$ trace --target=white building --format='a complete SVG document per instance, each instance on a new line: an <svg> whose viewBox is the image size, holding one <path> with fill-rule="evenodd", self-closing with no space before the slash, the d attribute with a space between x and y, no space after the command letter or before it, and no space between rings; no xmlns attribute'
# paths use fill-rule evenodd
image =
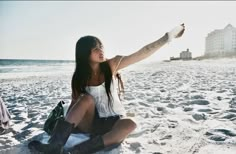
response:
<svg viewBox="0 0 236 154"><path fill-rule="evenodd" d="M180 54L180 59L184 60L188 60L192 59L192 54L189 50L188 48L187 51L182 51Z"/></svg>
<svg viewBox="0 0 236 154"><path fill-rule="evenodd" d="M212 56L223 56L232 55L236 55L236 28L234 27L230 24L229 24L224 28L225 29L215 30L207 35L205 42L205 56L211 57Z"/></svg>

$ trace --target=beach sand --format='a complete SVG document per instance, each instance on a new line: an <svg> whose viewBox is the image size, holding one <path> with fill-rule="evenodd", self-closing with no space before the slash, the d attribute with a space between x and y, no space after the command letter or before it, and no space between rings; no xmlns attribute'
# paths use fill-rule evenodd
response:
<svg viewBox="0 0 236 154"><path fill-rule="evenodd" d="M146 154L150 153L161 154L235 154L236 150L236 59L224 59L220 60L186 61L176 61L132 66L121 71L125 86L125 93L123 97L123 102L127 112L127 116L135 120L137 124L136 130L125 139L121 146L110 153L119 153L130 154L137 153ZM28 153L27 144L32 139L42 139L44 133L42 128L46 118L54 106L61 100L68 104L70 103L71 95L71 73L52 74L48 75L34 75L22 77L14 77L8 78L0 75L0 95L3 99L11 115L11 129L5 134L0 136L0 154Z"/></svg>

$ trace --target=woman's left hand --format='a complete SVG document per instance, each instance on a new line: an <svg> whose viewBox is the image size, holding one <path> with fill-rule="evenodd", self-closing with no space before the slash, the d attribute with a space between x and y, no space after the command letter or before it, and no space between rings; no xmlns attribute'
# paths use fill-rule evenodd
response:
<svg viewBox="0 0 236 154"><path fill-rule="evenodd" d="M184 28L177 34L176 38L178 38L182 36L185 30L185 28L184 23L180 25Z"/></svg>
<svg viewBox="0 0 236 154"><path fill-rule="evenodd" d="M180 24L182 25L177 26L167 33L168 35L168 42L172 41L174 38L178 38L182 36L185 30L185 28L184 24Z"/></svg>

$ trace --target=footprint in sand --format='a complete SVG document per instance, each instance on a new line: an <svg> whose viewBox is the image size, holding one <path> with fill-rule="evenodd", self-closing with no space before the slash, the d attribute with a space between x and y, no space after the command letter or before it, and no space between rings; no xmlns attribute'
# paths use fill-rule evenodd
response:
<svg viewBox="0 0 236 154"><path fill-rule="evenodd" d="M167 106L168 108L172 108L173 109L177 107L177 106L171 103L170 102Z"/></svg>
<svg viewBox="0 0 236 154"><path fill-rule="evenodd" d="M198 105L208 105L209 103L209 101L203 99L199 99L197 100L193 100L188 103L191 105L195 105L193 104Z"/></svg>
<svg viewBox="0 0 236 154"><path fill-rule="evenodd" d="M208 139L215 141L226 141L224 140L228 139L232 137L235 137L236 136L236 132L232 131L233 130L221 129L212 129L208 131L204 134L208 137Z"/></svg>
<svg viewBox="0 0 236 154"><path fill-rule="evenodd" d="M209 108L205 108L207 109L198 109L197 111L201 113L203 112L204 113L211 115L219 113L218 111L215 111Z"/></svg>
<svg viewBox="0 0 236 154"><path fill-rule="evenodd" d="M168 112L168 110L164 107L157 107L157 111L163 114L167 114Z"/></svg>
<svg viewBox="0 0 236 154"><path fill-rule="evenodd" d="M208 112L206 113L213 111L210 109L199 109L198 112Z"/></svg>
<svg viewBox="0 0 236 154"><path fill-rule="evenodd" d="M229 103L230 106L228 107L232 108L236 108L236 97L235 97L231 99Z"/></svg>
<svg viewBox="0 0 236 154"><path fill-rule="evenodd" d="M207 117L204 113L200 114L201 113L196 113L192 115L193 118L198 121L201 120L206 120L207 118Z"/></svg>
<svg viewBox="0 0 236 154"><path fill-rule="evenodd" d="M221 96L217 96L217 100L221 101L222 99L222 97Z"/></svg>
<svg viewBox="0 0 236 154"><path fill-rule="evenodd" d="M28 137L31 133L32 135L32 130L26 130L22 131L22 132L15 135L14 134L15 139L18 139L16 140L21 141L27 138L27 135Z"/></svg>
<svg viewBox="0 0 236 154"><path fill-rule="evenodd" d="M172 135L168 135L164 136L164 137L159 140L162 140L171 139L172 137Z"/></svg>
<svg viewBox="0 0 236 154"><path fill-rule="evenodd" d="M146 104L148 103L139 102L139 105L146 107L150 107L152 105Z"/></svg>
<svg viewBox="0 0 236 154"><path fill-rule="evenodd" d="M194 109L191 107L185 107L184 105L183 110L185 112L192 111Z"/></svg>
<svg viewBox="0 0 236 154"><path fill-rule="evenodd" d="M30 128L34 125L33 123L29 123L28 125L22 128L22 130L26 130Z"/></svg>
<svg viewBox="0 0 236 154"><path fill-rule="evenodd" d="M190 97L192 98L190 99L203 99L205 98L201 95L195 95Z"/></svg>
<svg viewBox="0 0 236 154"><path fill-rule="evenodd" d="M175 128L179 125L178 121L168 119L168 128Z"/></svg>
<svg viewBox="0 0 236 154"><path fill-rule="evenodd" d="M28 118L32 118L38 116L39 114L40 113L33 111L35 112L31 112L31 114L29 111Z"/></svg>
<svg viewBox="0 0 236 154"><path fill-rule="evenodd" d="M236 116L236 114L232 113L228 113L222 117L220 118L223 119L235 120Z"/></svg>
<svg viewBox="0 0 236 154"><path fill-rule="evenodd" d="M161 124L157 124L151 129L151 133L155 132L160 125Z"/></svg>
<svg viewBox="0 0 236 154"><path fill-rule="evenodd" d="M5 138L1 138L3 139L0 139L0 144L3 144L4 145L13 141L10 140Z"/></svg>
<svg viewBox="0 0 236 154"><path fill-rule="evenodd" d="M229 138L225 137L227 136L222 136L215 134L216 135L212 135L208 138L211 140L216 141L224 141Z"/></svg>
<svg viewBox="0 0 236 154"><path fill-rule="evenodd" d="M132 142L134 143L130 143L130 147L129 148L133 151L135 151L135 153L140 153L141 152L140 149L142 147L140 143L138 142Z"/></svg>
<svg viewBox="0 0 236 154"><path fill-rule="evenodd" d="M230 110L226 110L229 112L236 113L236 109L228 109Z"/></svg>
<svg viewBox="0 0 236 154"><path fill-rule="evenodd" d="M222 90L215 91L218 93L223 93L228 91L224 89Z"/></svg>
<svg viewBox="0 0 236 154"><path fill-rule="evenodd" d="M236 136L236 132L230 131L232 130L222 129L216 129L214 130L222 133L226 135L231 137Z"/></svg>

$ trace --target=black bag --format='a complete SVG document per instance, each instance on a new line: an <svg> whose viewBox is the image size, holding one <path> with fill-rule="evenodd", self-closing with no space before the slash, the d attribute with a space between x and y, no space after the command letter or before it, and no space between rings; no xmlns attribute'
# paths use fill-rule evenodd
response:
<svg viewBox="0 0 236 154"><path fill-rule="evenodd" d="M62 119L64 119L64 111L63 104L65 104L64 101L60 101L57 105L52 111L49 115L46 121L45 122L43 130L49 134L47 135L52 135L53 130L55 125L57 121L57 120Z"/></svg>

